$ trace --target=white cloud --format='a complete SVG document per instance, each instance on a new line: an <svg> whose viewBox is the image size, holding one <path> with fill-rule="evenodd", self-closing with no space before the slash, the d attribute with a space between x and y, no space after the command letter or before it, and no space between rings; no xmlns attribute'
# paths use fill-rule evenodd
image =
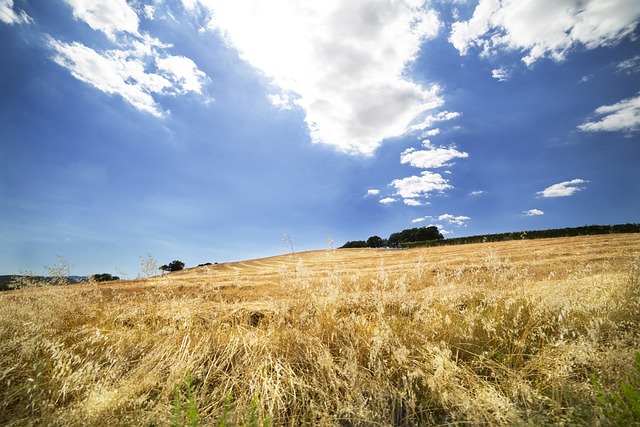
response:
<svg viewBox="0 0 640 427"><path fill-rule="evenodd" d="M640 2L629 0L583 1L577 0L480 0L471 19L453 23L449 40L461 54L465 54L474 46L480 47L484 56L502 49L528 52L523 61L529 66L537 60L547 56L557 61L563 60L568 50L577 45L582 45L589 49L616 44L625 37L633 33L640 17Z"/></svg>
<svg viewBox="0 0 640 427"><path fill-rule="evenodd" d="M397 201L396 199L391 197L387 197L380 200L379 203L384 204L389 204L393 203Z"/></svg>
<svg viewBox="0 0 640 427"><path fill-rule="evenodd" d="M640 130L640 93L632 98L625 99L615 104L606 106L601 106L595 110L595 114L603 117L598 121L590 121L578 126L579 130L592 132L599 131L611 131L634 132Z"/></svg>
<svg viewBox="0 0 640 427"><path fill-rule="evenodd" d="M139 109L150 113L158 117L162 115L150 93L160 91L171 84L162 76L144 73L144 65L139 59L128 57L120 51L108 51L101 54L88 47L76 42L69 44L54 40L51 40L49 44L58 53L54 58L56 63L70 71L74 77L97 88L102 91L109 94L118 94L135 107Z"/></svg>
<svg viewBox="0 0 640 427"><path fill-rule="evenodd" d="M206 79L206 74L198 69L197 65L189 58L182 56L170 56L156 58L156 64L159 70L165 71L165 76L170 76L170 80L175 84L173 86L176 93L181 94L192 92L202 94L202 86Z"/></svg>
<svg viewBox="0 0 640 427"><path fill-rule="evenodd" d="M544 215L544 212L538 209L532 209L524 212L525 216L539 216Z"/></svg>
<svg viewBox="0 0 640 427"><path fill-rule="evenodd" d="M459 226L466 226L466 222L471 219L470 217L461 215L460 216L456 216L449 214L443 214L437 217L437 219L441 221L446 221L447 223Z"/></svg>
<svg viewBox="0 0 640 427"><path fill-rule="evenodd" d="M510 77L510 71L504 68L499 68L497 69L493 69L492 72L492 77L500 82L502 82L507 81Z"/></svg>
<svg viewBox="0 0 640 427"><path fill-rule="evenodd" d="M640 55L633 56L634 57L624 61L620 62L617 66L618 71L624 72L628 75L634 74L640 72Z"/></svg>
<svg viewBox="0 0 640 427"><path fill-rule="evenodd" d="M268 98L273 105L281 109L288 110L292 108L292 101L289 95L282 93L272 94L268 95Z"/></svg>
<svg viewBox="0 0 640 427"><path fill-rule="evenodd" d="M453 188L446 179L443 178L440 174L427 171L423 171L420 176L412 176L401 179L396 179L391 182L391 186L395 187L398 195L405 199L417 199L421 197L428 198L431 193L436 192L442 192L445 190Z"/></svg>
<svg viewBox="0 0 640 427"><path fill-rule="evenodd" d="M208 80L206 74L199 69L192 59L178 55L172 55L167 52L172 46L138 30L139 20L138 16L125 0L115 0L107 2L99 0L65 0L72 8L73 16L77 19L85 21L92 29L103 32L109 39L113 48L97 50L77 41L69 43L50 38L48 45L54 52L54 62L69 70L74 77L108 94L116 94L139 110L147 112L160 118L164 113L156 97L168 95L174 96L189 93L203 94L203 86ZM140 13L148 15L154 13L155 7L141 7Z"/></svg>
<svg viewBox="0 0 640 427"><path fill-rule="evenodd" d="M456 216L449 214L442 214L435 218L432 216L426 216L419 218L413 219L411 223L421 223L426 221L435 221L433 220L443 221L451 225L461 227L466 227L466 222L470 220L471 218L467 216L459 215L461 216ZM453 233L450 231L445 231L442 224L435 224L432 222L428 226L436 226L442 234L448 234Z"/></svg>
<svg viewBox="0 0 640 427"><path fill-rule="evenodd" d="M143 8L144 14L147 19L152 20L154 19L155 9L156 8L152 5L145 5Z"/></svg>
<svg viewBox="0 0 640 427"><path fill-rule="evenodd" d="M137 109L150 113L157 117L164 115L152 95L175 95L190 92L200 93L202 82L206 79L206 75L200 71L190 59L182 57L168 56L163 57L151 47L149 55L142 50L133 49L125 50L116 49L98 52L78 42L66 43L51 39L48 44L56 53L53 60L61 66L69 70L74 77L108 94L117 94ZM154 63L160 73L153 73L147 71Z"/></svg>
<svg viewBox="0 0 640 427"><path fill-rule="evenodd" d="M475 197L478 196L485 194L486 194L486 191L482 190L477 190L469 193L469 196Z"/></svg>
<svg viewBox="0 0 640 427"><path fill-rule="evenodd" d="M372 0L305 2L294 0L267 2L256 0L221 1L217 0L199 0L199 4L211 12L209 28L219 31L231 46L238 50L242 58L271 78L273 85L286 93L298 94L293 104L305 110L305 118L313 142L330 144L345 152L369 155L386 139L403 135L429 110L442 105L437 86L426 87L408 80L403 73L407 65L414 60L423 41L436 36L442 26L435 12L424 7L424 0L411 0L399 2ZM182 1L188 11L195 9L195 1Z"/></svg>
<svg viewBox="0 0 640 427"><path fill-rule="evenodd" d="M543 197L565 197L573 195L576 192L581 190L585 188L578 185L588 183L589 181L581 179L572 179L574 180L566 181L552 185L542 191L537 193Z"/></svg>
<svg viewBox="0 0 640 427"><path fill-rule="evenodd" d="M421 206L425 203L420 202L419 200L413 199L404 199L403 201L405 205L410 206Z"/></svg>
<svg viewBox="0 0 640 427"><path fill-rule="evenodd" d="M0 0L0 21L10 25L26 23L30 23L32 20L23 10L18 12L14 11L14 4L13 0Z"/></svg>
<svg viewBox="0 0 640 427"><path fill-rule="evenodd" d="M451 160L458 158L467 158L469 153L457 151L454 146L447 148L435 147L428 141L424 141L423 146L427 149L417 151L412 148L405 150L401 155L401 163L403 164L408 163L414 167L425 168L438 168L452 165Z"/></svg>
<svg viewBox="0 0 640 427"><path fill-rule="evenodd" d="M419 131L428 129L432 127L434 123L451 120L459 117L462 113L456 112L445 111L438 112L438 113L434 115L429 115L424 118L421 122L412 126L411 131ZM423 135L430 136L429 133L435 131L435 129L429 130ZM435 134L439 133L439 131Z"/></svg>
<svg viewBox="0 0 640 427"><path fill-rule="evenodd" d="M369 189L367 192L367 196L373 196L381 194L379 189Z"/></svg>
<svg viewBox="0 0 640 427"><path fill-rule="evenodd" d="M104 32L111 40L115 39L117 33L122 32L126 32L136 35L138 34L139 19L136 13L125 0L65 0L72 8L74 18L85 21L92 29Z"/></svg>

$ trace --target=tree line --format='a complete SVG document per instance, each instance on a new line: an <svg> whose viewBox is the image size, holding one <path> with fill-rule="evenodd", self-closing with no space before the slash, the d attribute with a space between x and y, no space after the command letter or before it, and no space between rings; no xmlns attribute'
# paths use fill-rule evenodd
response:
<svg viewBox="0 0 640 427"><path fill-rule="evenodd" d="M636 223L613 225L589 225L557 229L533 230L450 238L445 239L435 226L408 229L398 233L394 233L386 240L374 235L365 241L349 241L340 248L379 248L383 247L398 248L451 245L507 241L514 240L533 239L605 234L640 233L640 224Z"/></svg>
<svg viewBox="0 0 640 427"><path fill-rule="evenodd" d="M361 240L348 242L339 248L380 248L385 247L396 248L400 248L404 245L412 242L427 241L440 241L444 239L443 235L438 230L436 226L430 226L426 227L406 229L400 232L392 233L386 240L378 236L371 236L365 241Z"/></svg>

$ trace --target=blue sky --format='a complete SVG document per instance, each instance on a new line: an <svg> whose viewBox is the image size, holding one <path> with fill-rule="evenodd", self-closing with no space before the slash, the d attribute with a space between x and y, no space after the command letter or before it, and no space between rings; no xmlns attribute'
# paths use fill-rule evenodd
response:
<svg viewBox="0 0 640 427"><path fill-rule="evenodd" d="M348 1L168 0L0 0L0 275L30 271L42 273L62 256L72 265L71 274L124 273L132 279L140 272L140 258L149 255L162 265L178 258L190 266L206 262L224 262L286 253L283 233L294 236L295 250L326 249L330 237L335 245L421 226L436 225L448 237L523 230L640 222L640 29L640 3L634 0L402 1L352 0Z"/></svg>

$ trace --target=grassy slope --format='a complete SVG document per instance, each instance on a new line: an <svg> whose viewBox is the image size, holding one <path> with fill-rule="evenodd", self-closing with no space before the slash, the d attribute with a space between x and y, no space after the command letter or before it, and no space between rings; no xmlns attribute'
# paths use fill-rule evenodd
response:
<svg viewBox="0 0 640 427"><path fill-rule="evenodd" d="M174 386L183 384L188 371L201 424L217 425L219 415L228 413L227 425L241 425L249 412L276 425L327 425L400 425L464 423L501 425L586 424L602 418L588 375L597 372L605 386L618 384L630 370L634 352L640 348L640 233L398 250L362 249L308 252L256 260L199 267L145 280L81 286L29 288L0 293L0 425L177 425L185 420L175 415Z"/></svg>

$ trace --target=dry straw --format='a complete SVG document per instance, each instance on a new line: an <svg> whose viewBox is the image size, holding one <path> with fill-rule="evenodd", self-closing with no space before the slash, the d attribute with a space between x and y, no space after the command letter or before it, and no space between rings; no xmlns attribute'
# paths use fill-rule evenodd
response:
<svg viewBox="0 0 640 427"><path fill-rule="evenodd" d="M640 235L631 234L403 250L347 250L298 253L266 259L202 267L144 280L67 286L29 286L0 294L0 425L129 426L218 425L350 425L354 426L606 424L615 422L591 378L596 374L599 386L612 396L633 370L633 354L640 348Z"/></svg>

